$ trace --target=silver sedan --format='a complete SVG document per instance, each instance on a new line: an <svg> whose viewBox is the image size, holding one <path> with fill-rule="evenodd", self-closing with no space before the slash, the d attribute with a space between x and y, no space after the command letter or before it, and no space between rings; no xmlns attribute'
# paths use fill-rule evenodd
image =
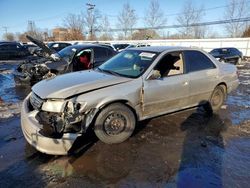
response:
<svg viewBox="0 0 250 188"><path fill-rule="evenodd" d="M72 146L77 137L84 135L89 127L92 127L97 137L102 141L109 144L119 143L124 141L130 137L136 127L136 122L164 114L186 109L192 107L203 105L208 113L218 110L221 106L228 93L237 88L238 84L237 70L234 65L219 62L210 55L202 50L189 48L177 47L147 47L143 48L133 48L126 50L115 56L94 70L82 71L57 76L51 79L44 80L33 86L32 91L24 101L21 112L21 121L23 133L27 141L39 151L49 154L63 155L67 153Z"/></svg>

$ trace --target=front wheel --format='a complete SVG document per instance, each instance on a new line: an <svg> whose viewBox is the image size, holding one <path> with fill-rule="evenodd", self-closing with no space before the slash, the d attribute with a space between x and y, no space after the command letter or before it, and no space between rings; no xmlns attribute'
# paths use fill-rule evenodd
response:
<svg viewBox="0 0 250 188"><path fill-rule="evenodd" d="M209 102L210 102L211 107L213 111L216 111L220 109L225 99L226 95L225 91L223 87L224 86L219 85L217 86L216 86L212 94Z"/></svg>
<svg viewBox="0 0 250 188"><path fill-rule="evenodd" d="M123 104L119 103L114 103L104 108L99 114L96 119L94 127L94 131L97 137L103 142L109 144L120 143L124 141L129 138L132 134L134 130L136 121L133 113L130 108Z"/></svg>

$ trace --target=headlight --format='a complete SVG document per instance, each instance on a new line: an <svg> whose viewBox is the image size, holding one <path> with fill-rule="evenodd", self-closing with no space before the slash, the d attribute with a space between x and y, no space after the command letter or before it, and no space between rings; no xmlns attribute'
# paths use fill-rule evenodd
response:
<svg viewBox="0 0 250 188"><path fill-rule="evenodd" d="M63 112L63 111L65 107L66 101L62 100L47 100L47 101L43 103L42 108L43 111L52 112Z"/></svg>
<svg viewBox="0 0 250 188"><path fill-rule="evenodd" d="M74 113L76 110L81 113L84 109L87 103L85 102L76 102L61 100L52 100L50 99L43 103L42 108L43 111L52 112L58 112L56 113L64 112L65 110L65 108L68 113Z"/></svg>

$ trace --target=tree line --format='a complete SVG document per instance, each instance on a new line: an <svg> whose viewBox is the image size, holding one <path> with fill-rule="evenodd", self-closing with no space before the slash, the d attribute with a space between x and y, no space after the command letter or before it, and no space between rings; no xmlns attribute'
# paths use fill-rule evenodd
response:
<svg viewBox="0 0 250 188"><path fill-rule="evenodd" d="M168 19L158 0L151 0L143 18L139 18L135 10L128 2L123 5L122 9L117 16L111 15L101 15L100 11L93 5L87 3L88 7L85 12L81 12L78 14L68 14L63 20L62 28L64 33L60 40L110 40L117 39L122 40L126 39L135 40L156 39L173 38L171 39L203 38L215 38L218 34L211 32L210 26L195 24L203 22L206 14L206 10L202 5L198 7L194 4L192 0L188 0L184 3L180 13L176 15L175 21L180 27L176 28L176 32L170 35L165 33L162 28L168 24ZM19 33L15 34L11 33L5 33L4 38L7 40L15 40L15 38L21 41L26 42L25 34L26 36L28 34L38 39L48 41L55 40L55 36L51 32L38 29L33 21L29 21L28 24L27 31L23 33ZM224 19L231 20L245 18L249 16L249 6L248 0L229 0L228 4L224 9ZM230 37L250 37L250 32L249 21L244 22L230 22L222 25L229 38ZM139 19L144 19L144 28L135 29ZM111 26L109 17L113 17L116 19L115 26Z"/></svg>

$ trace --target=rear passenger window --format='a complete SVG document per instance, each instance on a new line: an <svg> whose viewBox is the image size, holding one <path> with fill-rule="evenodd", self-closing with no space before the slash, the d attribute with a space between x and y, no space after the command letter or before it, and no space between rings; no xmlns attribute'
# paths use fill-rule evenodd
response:
<svg viewBox="0 0 250 188"><path fill-rule="evenodd" d="M107 52L106 48L95 47L94 49L95 57L98 58L103 58L107 57Z"/></svg>
<svg viewBox="0 0 250 188"><path fill-rule="evenodd" d="M238 50L233 48L230 49L231 54L235 55L239 54Z"/></svg>
<svg viewBox="0 0 250 188"><path fill-rule="evenodd" d="M191 72L215 68L215 66L211 60L205 55L202 53L198 51L184 51L184 54L185 62L187 66L187 72Z"/></svg>
<svg viewBox="0 0 250 188"><path fill-rule="evenodd" d="M108 57L112 56L113 55L113 51L109 49L106 49Z"/></svg>

